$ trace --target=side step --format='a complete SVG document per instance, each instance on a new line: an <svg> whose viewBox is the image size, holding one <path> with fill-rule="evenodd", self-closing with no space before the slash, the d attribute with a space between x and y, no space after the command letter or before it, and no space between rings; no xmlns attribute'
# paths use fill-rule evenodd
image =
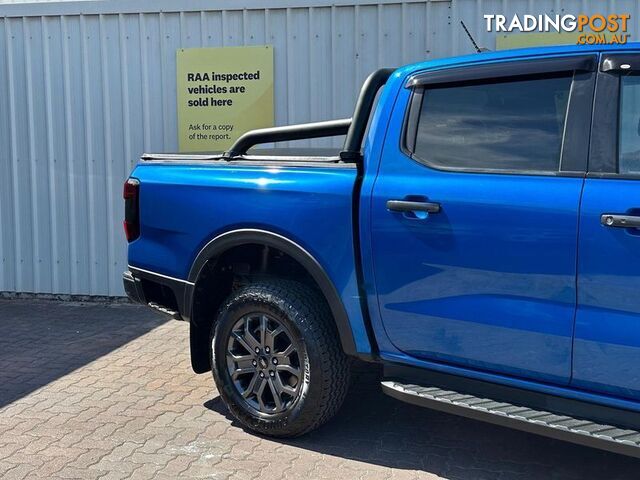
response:
<svg viewBox="0 0 640 480"><path fill-rule="evenodd" d="M481 397L433 386L424 386L403 383L393 380L383 380L381 384L383 392L395 398L412 404L520 430L582 445L640 458L640 431L632 430L595 422L592 420L565 415Z"/></svg>

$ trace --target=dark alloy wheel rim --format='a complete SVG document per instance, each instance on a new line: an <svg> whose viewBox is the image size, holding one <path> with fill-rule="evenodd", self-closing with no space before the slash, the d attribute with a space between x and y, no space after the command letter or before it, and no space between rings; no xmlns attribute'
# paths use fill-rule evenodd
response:
<svg viewBox="0 0 640 480"><path fill-rule="evenodd" d="M229 337L226 354L227 369L235 389L248 405L259 412L268 414L281 413L291 408L299 396L302 384L303 360L299 346L294 340L288 331L279 321L268 315L261 313L255 313L244 316L236 322Z"/></svg>

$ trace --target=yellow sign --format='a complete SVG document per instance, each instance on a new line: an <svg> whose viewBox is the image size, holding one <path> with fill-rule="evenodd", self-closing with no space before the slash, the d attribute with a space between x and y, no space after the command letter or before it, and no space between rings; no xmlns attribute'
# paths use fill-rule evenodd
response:
<svg viewBox="0 0 640 480"><path fill-rule="evenodd" d="M273 126L274 117L273 96L273 50L271 46L251 46L243 47L203 48L183 49L177 50L177 103L179 151L184 152L213 152L227 150L239 136L252 129Z"/></svg>
<svg viewBox="0 0 640 480"><path fill-rule="evenodd" d="M538 46L555 45L564 45L577 44L578 38L581 34L577 32L549 32L547 33L523 33L501 34L496 37L496 49L501 50L519 48L525 48Z"/></svg>
<svg viewBox="0 0 640 480"><path fill-rule="evenodd" d="M496 38L496 49L501 50L519 48L524 48L553 45L574 45L615 44L623 44L627 43L628 35L619 39L615 34L609 34L601 33L597 34L588 32L550 32L546 33L521 33L499 34Z"/></svg>

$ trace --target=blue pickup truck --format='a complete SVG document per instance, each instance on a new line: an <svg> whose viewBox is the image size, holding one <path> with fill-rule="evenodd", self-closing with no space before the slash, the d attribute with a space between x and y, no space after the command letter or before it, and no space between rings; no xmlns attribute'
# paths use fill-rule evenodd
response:
<svg viewBox="0 0 640 480"><path fill-rule="evenodd" d="M250 430L279 437L302 435L334 416L346 395L352 358L382 365L382 391L406 402L629 455L640 456L640 43L621 47L552 47L477 54L376 71L365 81L352 118L258 130L243 135L226 153L207 155L145 154L125 184L125 230L129 244L124 286L131 299L189 323L192 366L197 374L211 370L220 395L235 418ZM251 149L257 144L346 135L343 150Z"/></svg>

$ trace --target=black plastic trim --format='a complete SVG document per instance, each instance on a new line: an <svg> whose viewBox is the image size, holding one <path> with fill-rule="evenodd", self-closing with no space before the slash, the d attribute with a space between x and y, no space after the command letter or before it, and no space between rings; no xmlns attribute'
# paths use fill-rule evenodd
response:
<svg viewBox="0 0 640 480"><path fill-rule="evenodd" d="M181 320L189 321L191 312L191 305L189 301L193 294L193 284L187 281L175 278L158 273L135 267L130 265L129 267L130 275L134 280L139 291L141 299L140 303L149 304L144 296L141 280L145 280L168 287L173 293L177 303L179 316ZM154 307L155 311L159 309Z"/></svg>
<svg viewBox="0 0 640 480"><path fill-rule="evenodd" d="M585 418L575 418L571 416L561 415L545 410L536 410L520 405L507 403L429 386L415 385L407 385L391 380L386 380L381 383L382 391L392 397L411 404L439 411L543 436L633 457L640 458L640 447L634 442L640 434L637 430L623 429L611 425L597 423Z"/></svg>
<svg viewBox="0 0 640 480"><path fill-rule="evenodd" d="M403 127L401 135L401 149L407 156L412 157L415 148L417 137L419 118L421 111L425 88L417 88L412 91L408 104L408 107L403 122Z"/></svg>
<svg viewBox="0 0 640 480"><path fill-rule="evenodd" d="M591 130L591 118L593 110L594 94L597 76L596 72L575 72L571 88L563 141L561 155L560 172L579 172L582 177L587 170L589 155L589 141Z"/></svg>
<svg viewBox="0 0 640 480"><path fill-rule="evenodd" d="M586 178L614 179L627 180L640 180L640 173L635 174L629 173L622 174L614 172L588 172Z"/></svg>
<svg viewBox="0 0 640 480"><path fill-rule="evenodd" d="M601 173L615 174L617 170L618 144L618 121L620 76L613 72L608 73L600 72L597 77L593 114L589 161L588 167L589 175Z"/></svg>
<svg viewBox="0 0 640 480"><path fill-rule="evenodd" d="M600 70L597 80L593 118L593 131L591 139L588 178L602 178L636 180L640 179L640 174L628 173L618 174L619 148L619 117L621 77L631 74L637 74L640 69L640 53L629 53L627 54L603 54ZM628 69L620 67L625 64L631 65Z"/></svg>
<svg viewBox="0 0 640 480"><path fill-rule="evenodd" d="M640 429L640 412L615 408L558 396L498 384L430 370L393 363L384 364L383 378L421 385L432 385L474 395L517 404L525 405L531 408L551 411L557 413L590 419L597 422L608 423L624 428Z"/></svg>
<svg viewBox="0 0 640 480"><path fill-rule="evenodd" d="M440 212L441 208L440 204L431 202L424 202L400 200L388 200L386 204L387 209L394 212L407 212L420 211L434 214Z"/></svg>
<svg viewBox="0 0 640 480"><path fill-rule="evenodd" d="M131 301L135 303L146 304L146 301L144 297L144 293L139 283L139 280L136 280L130 271L125 271L123 274L123 284L125 292L127 296Z"/></svg>
<svg viewBox="0 0 640 480"><path fill-rule="evenodd" d="M600 72L616 72L620 73L631 72L636 72L640 71L640 55L637 53L630 53L614 54L608 53L603 55L600 67Z"/></svg>
<svg viewBox="0 0 640 480"><path fill-rule="evenodd" d="M553 73L567 71L596 71L597 57L594 53L589 55L565 56L539 59L508 61L485 64L461 66L424 72L410 77L405 84L406 88L445 83L454 83L503 77L532 75L544 73Z"/></svg>
<svg viewBox="0 0 640 480"><path fill-rule="evenodd" d="M258 244L276 248L282 251L300 263L304 269L308 272L320 288L333 314L344 351L350 355L356 355L356 348L347 313L336 289L326 272L317 260L301 246L288 238L272 232L256 229L241 229L228 232L218 236L205 245L194 261L189 273L188 279L192 284L196 283L204 266L211 261L215 262L219 256L231 248L248 244ZM190 289L186 303L192 307L194 290Z"/></svg>
<svg viewBox="0 0 640 480"><path fill-rule="evenodd" d="M601 216L601 224L606 227L623 228L640 228L640 216L603 213Z"/></svg>

